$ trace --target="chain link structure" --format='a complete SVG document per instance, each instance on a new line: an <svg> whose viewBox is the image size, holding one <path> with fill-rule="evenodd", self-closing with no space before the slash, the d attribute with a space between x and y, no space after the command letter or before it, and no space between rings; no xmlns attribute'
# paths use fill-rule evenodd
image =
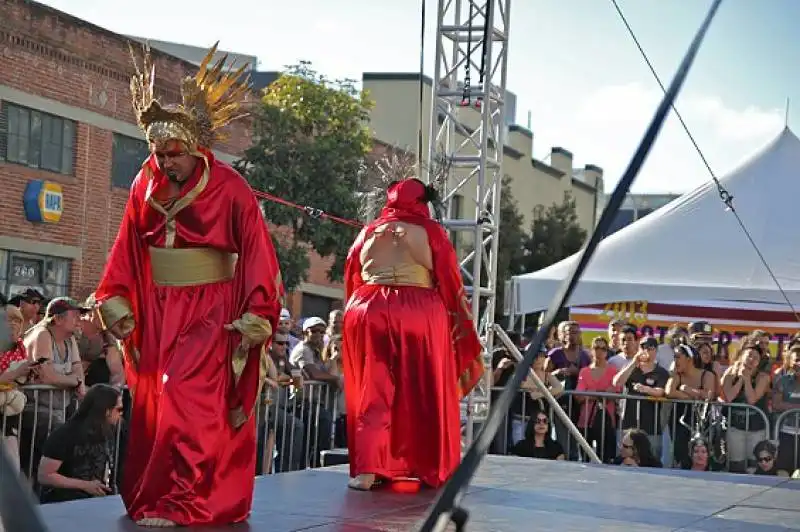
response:
<svg viewBox="0 0 800 532"><path fill-rule="evenodd" d="M472 442L475 425L486 419L490 405L491 375L497 278L497 258L503 150L507 129L505 107L508 49L510 0L438 0L435 69L433 80L427 179L430 184L438 178L432 169L445 167L449 169L446 183L438 184L448 212L444 224L450 231L460 252L468 250L461 263L465 287L484 347L485 377L466 400L467 425L465 437L467 446Z"/></svg>

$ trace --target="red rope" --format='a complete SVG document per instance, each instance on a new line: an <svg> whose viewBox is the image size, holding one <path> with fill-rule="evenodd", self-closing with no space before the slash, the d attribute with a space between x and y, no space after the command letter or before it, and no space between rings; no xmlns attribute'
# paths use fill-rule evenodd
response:
<svg viewBox="0 0 800 532"><path fill-rule="evenodd" d="M253 190L254 195L259 198L264 199L303 211L311 217L319 219L326 219L354 227L359 228L363 226L363 223L329 214L319 209L300 205L292 202L272 195L265 192Z"/></svg>

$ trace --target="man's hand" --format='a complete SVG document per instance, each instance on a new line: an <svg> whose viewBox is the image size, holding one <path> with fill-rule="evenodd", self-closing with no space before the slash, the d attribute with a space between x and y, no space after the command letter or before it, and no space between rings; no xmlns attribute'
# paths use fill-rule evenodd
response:
<svg viewBox="0 0 800 532"><path fill-rule="evenodd" d="M497 367L498 369L503 370L510 367L514 365L514 361L508 357L504 357L499 363Z"/></svg>
<svg viewBox="0 0 800 532"><path fill-rule="evenodd" d="M23 377L28 377L32 369L32 363L29 359L25 361L21 362L19 366L12 370L9 370L13 380L19 379Z"/></svg>
<svg viewBox="0 0 800 532"><path fill-rule="evenodd" d="M93 496L99 497L104 496L110 493L110 489L102 482L98 480L93 480L91 481L84 481L81 487L81 490Z"/></svg>

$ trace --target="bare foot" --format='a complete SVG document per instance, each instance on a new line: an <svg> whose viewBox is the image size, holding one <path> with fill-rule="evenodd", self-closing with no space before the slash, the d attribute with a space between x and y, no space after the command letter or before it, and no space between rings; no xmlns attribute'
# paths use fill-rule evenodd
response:
<svg viewBox="0 0 800 532"><path fill-rule="evenodd" d="M149 518L143 518L136 522L137 526L156 528L168 528L177 527L176 523L173 522L167 519L155 517L151 517Z"/></svg>
<svg viewBox="0 0 800 532"><path fill-rule="evenodd" d="M373 474L363 474L351 479L350 479L348 483L348 487L355 490L364 491L369 491L375 483L377 477Z"/></svg>

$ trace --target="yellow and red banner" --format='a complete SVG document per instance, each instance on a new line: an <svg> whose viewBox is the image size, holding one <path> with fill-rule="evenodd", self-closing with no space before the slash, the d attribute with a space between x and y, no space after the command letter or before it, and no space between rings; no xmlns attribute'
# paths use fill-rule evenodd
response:
<svg viewBox="0 0 800 532"><path fill-rule="evenodd" d="M572 308L570 312L571 319L581 324L584 345L589 345L591 338L600 335L607 335L609 321L616 319L622 319L637 327L640 334L653 336L662 342L668 329L675 323L685 326L694 321L707 321L713 326L716 351L732 343L736 344L743 337L755 330L762 330L770 335L770 347L773 357L782 351L784 345L793 334L800 330L800 323L791 311L772 305L750 304L746 307L724 307L712 302L698 302L664 303L641 301L628 301Z"/></svg>

